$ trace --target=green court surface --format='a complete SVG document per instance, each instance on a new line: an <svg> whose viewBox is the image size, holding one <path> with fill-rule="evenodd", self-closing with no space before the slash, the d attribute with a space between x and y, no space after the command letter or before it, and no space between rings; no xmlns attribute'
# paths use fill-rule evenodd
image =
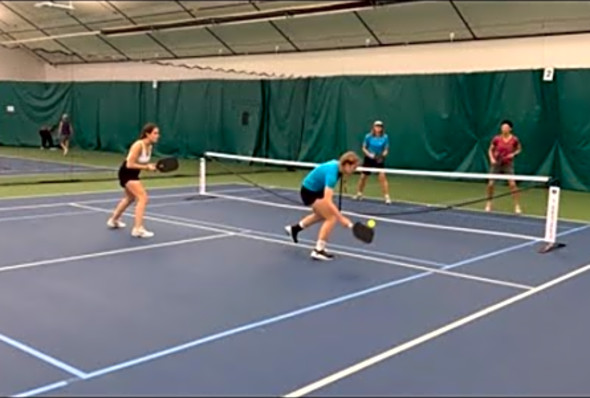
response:
<svg viewBox="0 0 590 398"><path fill-rule="evenodd" d="M0 197L32 196L65 193L71 193L119 190L116 175L116 170L124 158L124 154L81 150L74 148L65 158L60 151L43 151L37 148L24 148L0 147L0 157L6 157L63 164L66 169L54 172L2 175L0 179ZM391 198L395 201L431 204L453 204L485 197L485 181L465 182L399 176L388 176ZM258 184L262 185L298 189L306 170L289 171L283 168L266 169L262 170L245 164L218 165L214 162L207 165L207 184L228 183ZM182 159L179 171L169 175L156 175L144 173L142 178L148 188L183 186L198 186L199 164L198 159ZM588 222L590 218L587 207L590 202L590 193L563 190L561 198L560 218ZM522 191L522 202L523 210L527 215L545 216L547 199L547 188L541 187ZM512 212L512 201L509 195L495 201L493 210L503 212ZM375 176L371 176L365 191L366 197L381 197L380 189ZM106 170L70 173L66 168L76 165L110 168ZM347 184L347 194L353 194L356 190L357 178L353 177ZM508 189L500 182L495 190L497 194L505 193ZM466 207L482 211L484 203L480 202Z"/></svg>

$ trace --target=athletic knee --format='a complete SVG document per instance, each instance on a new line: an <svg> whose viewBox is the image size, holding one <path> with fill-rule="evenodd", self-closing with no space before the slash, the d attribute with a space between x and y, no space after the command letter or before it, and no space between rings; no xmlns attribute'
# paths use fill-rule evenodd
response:
<svg viewBox="0 0 590 398"><path fill-rule="evenodd" d="M148 203L149 201L149 196L146 194L141 194L136 197L137 202L144 205Z"/></svg>

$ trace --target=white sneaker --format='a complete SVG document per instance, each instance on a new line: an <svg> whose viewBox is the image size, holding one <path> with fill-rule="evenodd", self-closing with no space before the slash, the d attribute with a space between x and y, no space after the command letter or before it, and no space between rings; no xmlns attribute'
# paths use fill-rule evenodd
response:
<svg viewBox="0 0 590 398"><path fill-rule="evenodd" d="M515 208L515 213L517 214L521 214L522 212L521 207L518 205L516 205Z"/></svg>
<svg viewBox="0 0 590 398"><path fill-rule="evenodd" d="M143 238L150 238L154 236L154 233L146 230L142 227L140 228L133 228L131 235L134 237Z"/></svg>
<svg viewBox="0 0 590 398"><path fill-rule="evenodd" d="M363 196L362 194L358 193L352 198L355 200L362 200Z"/></svg>
<svg viewBox="0 0 590 398"><path fill-rule="evenodd" d="M119 220L117 220L109 219L107 222L107 226L112 229L114 229L125 228L126 224Z"/></svg>
<svg viewBox="0 0 590 398"><path fill-rule="evenodd" d="M492 206L491 203L487 202L485 207L485 211L488 212L489 212L492 210Z"/></svg>
<svg viewBox="0 0 590 398"><path fill-rule="evenodd" d="M391 204L391 200L389 196L386 196L385 198L385 202L388 206L389 205Z"/></svg>

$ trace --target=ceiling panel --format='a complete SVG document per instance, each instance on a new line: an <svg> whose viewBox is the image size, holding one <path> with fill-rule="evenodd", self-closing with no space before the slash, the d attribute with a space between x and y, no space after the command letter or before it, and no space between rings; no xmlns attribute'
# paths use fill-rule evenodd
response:
<svg viewBox="0 0 590 398"><path fill-rule="evenodd" d="M478 37L492 37L516 35L523 35L577 31L590 30L590 2L582 1L489 1L482 2L478 1L461 1L456 4Z"/></svg>
<svg viewBox="0 0 590 398"><path fill-rule="evenodd" d="M169 48L177 55L183 57L214 55L226 55L230 53L222 44L203 28L188 29L163 31L153 33L154 37L160 41Z"/></svg>
<svg viewBox="0 0 590 398"><path fill-rule="evenodd" d="M95 36L82 36L78 37L61 39L60 42L69 49L78 54L83 58L89 60L102 60L106 58L125 59L125 57L121 55L104 41ZM86 29L75 28L71 28L67 30L59 29L60 34L80 32L86 32ZM48 34L56 34L56 31L49 29Z"/></svg>
<svg viewBox="0 0 590 398"><path fill-rule="evenodd" d="M4 7L12 9L14 13L16 13L36 26L42 29L52 27L68 26L77 25L77 22L69 16L67 12L61 9L43 7L45 8L39 8L35 7L36 1L11 1L3 3Z"/></svg>
<svg viewBox="0 0 590 398"><path fill-rule="evenodd" d="M115 36L106 37L105 39L132 59L144 59L153 58L157 59L162 58L168 58L172 55L161 47L153 40L145 34L138 35L137 33L133 35Z"/></svg>
<svg viewBox="0 0 590 398"><path fill-rule="evenodd" d="M178 12L182 12L183 10L181 6L175 1L111 1L109 2L126 15L134 19L138 17Z"/></svg>
<svg viewBox="0 0 590 398"><path fill-rule="evenodd" d="M350 13L344 14L335 14L320 16L302 17L298 17L287 19L276 20L275 24L301 49L309 50L313 49L342 48L354 47L367 45L371 46L376 44L368 31L354 14Z"/></svg>
<svg viewBox="0 0 590 398"><path fill-rule="evenodd" d="M76 10L69 12L84 24L105 21L121 20L125 21L117 12L104 1L76 1L74 4Z"/></svg>
<svg viewBox="0 0 590 398"><path fill-rule="evenodd" d="M256 11L255 7L248 1L181 1L182 5L190 11L196 18L204 18L227 15L248 13Z"/></svg>
<svg viewBox="0 0 590 398"><path fill-rule="evenodd" d="M109 28L117 28L125 26L129 26L130 24L127 20L123 19L117 19L119 20L104 21L92 23L88 23L87 26L94 30L99 30Z"/></svg>
<svg viewBox="0 0 590 398"><path fill-rule="evenodd" d="M282 1L273 0L269 1L253 1L260 10L272 10L294 8L300 7L315 6L319 6L331 3L336 3L333 1Z"/></svg>
<svg viewBox="0 0 590 398"><path fill-rule="evenodd" d="M24 43L27 47L32 48L39 49L43 49L50 52L57 51L63 51L67 52L67 49L60 45L54 40L42 40L39 41ZM39 38L48 37L40 32L34 31L36 32L25 32L11 33L14 39L19 40Z"/></svg>
<svg viewBox="0 0 590 398"><path fill-rule="evenodd" d="M140 17L134 17L133 21L139 24L161 23L166 22L170 22L182 20L188 20L193 19L190 14L184 11L180 11L182 12L177 12Z"/></svg>
<svg viewBox="0 0 590 398"><path fill-rule="evenodd" d="M0 3L0 29L6 32L24 31L35 30L34 26L30 24L13 12L2 3Z"/></svg>
<svg viewBox="0 0 590 398"><path fill-rule="evenodd" d="M383 44L414 43L449 40L450 33L454 31L454 40L473 38L457 14L448 2L421 2L419 3L408 3L362 11L358 13Z"/></svg>
<svg viewBox="0 0 590 398"><path fill-rule="evenodd" d="M261 22L259 23L237 24L210 28L215 34L237 53L242 54L251 54L269 52L283 52L294 51L295 49L269 22Z"/></svg>

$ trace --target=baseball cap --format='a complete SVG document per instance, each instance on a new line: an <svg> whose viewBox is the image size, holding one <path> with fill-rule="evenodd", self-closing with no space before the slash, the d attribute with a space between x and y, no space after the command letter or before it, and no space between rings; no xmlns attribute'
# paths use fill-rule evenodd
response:
<svg viewBox="0 0 590 398"><path fill-rule="evenodd" d="M375 120L377 121L374 121L373 125L376 126L383 126L383 122L379 120Z"/></svg>

